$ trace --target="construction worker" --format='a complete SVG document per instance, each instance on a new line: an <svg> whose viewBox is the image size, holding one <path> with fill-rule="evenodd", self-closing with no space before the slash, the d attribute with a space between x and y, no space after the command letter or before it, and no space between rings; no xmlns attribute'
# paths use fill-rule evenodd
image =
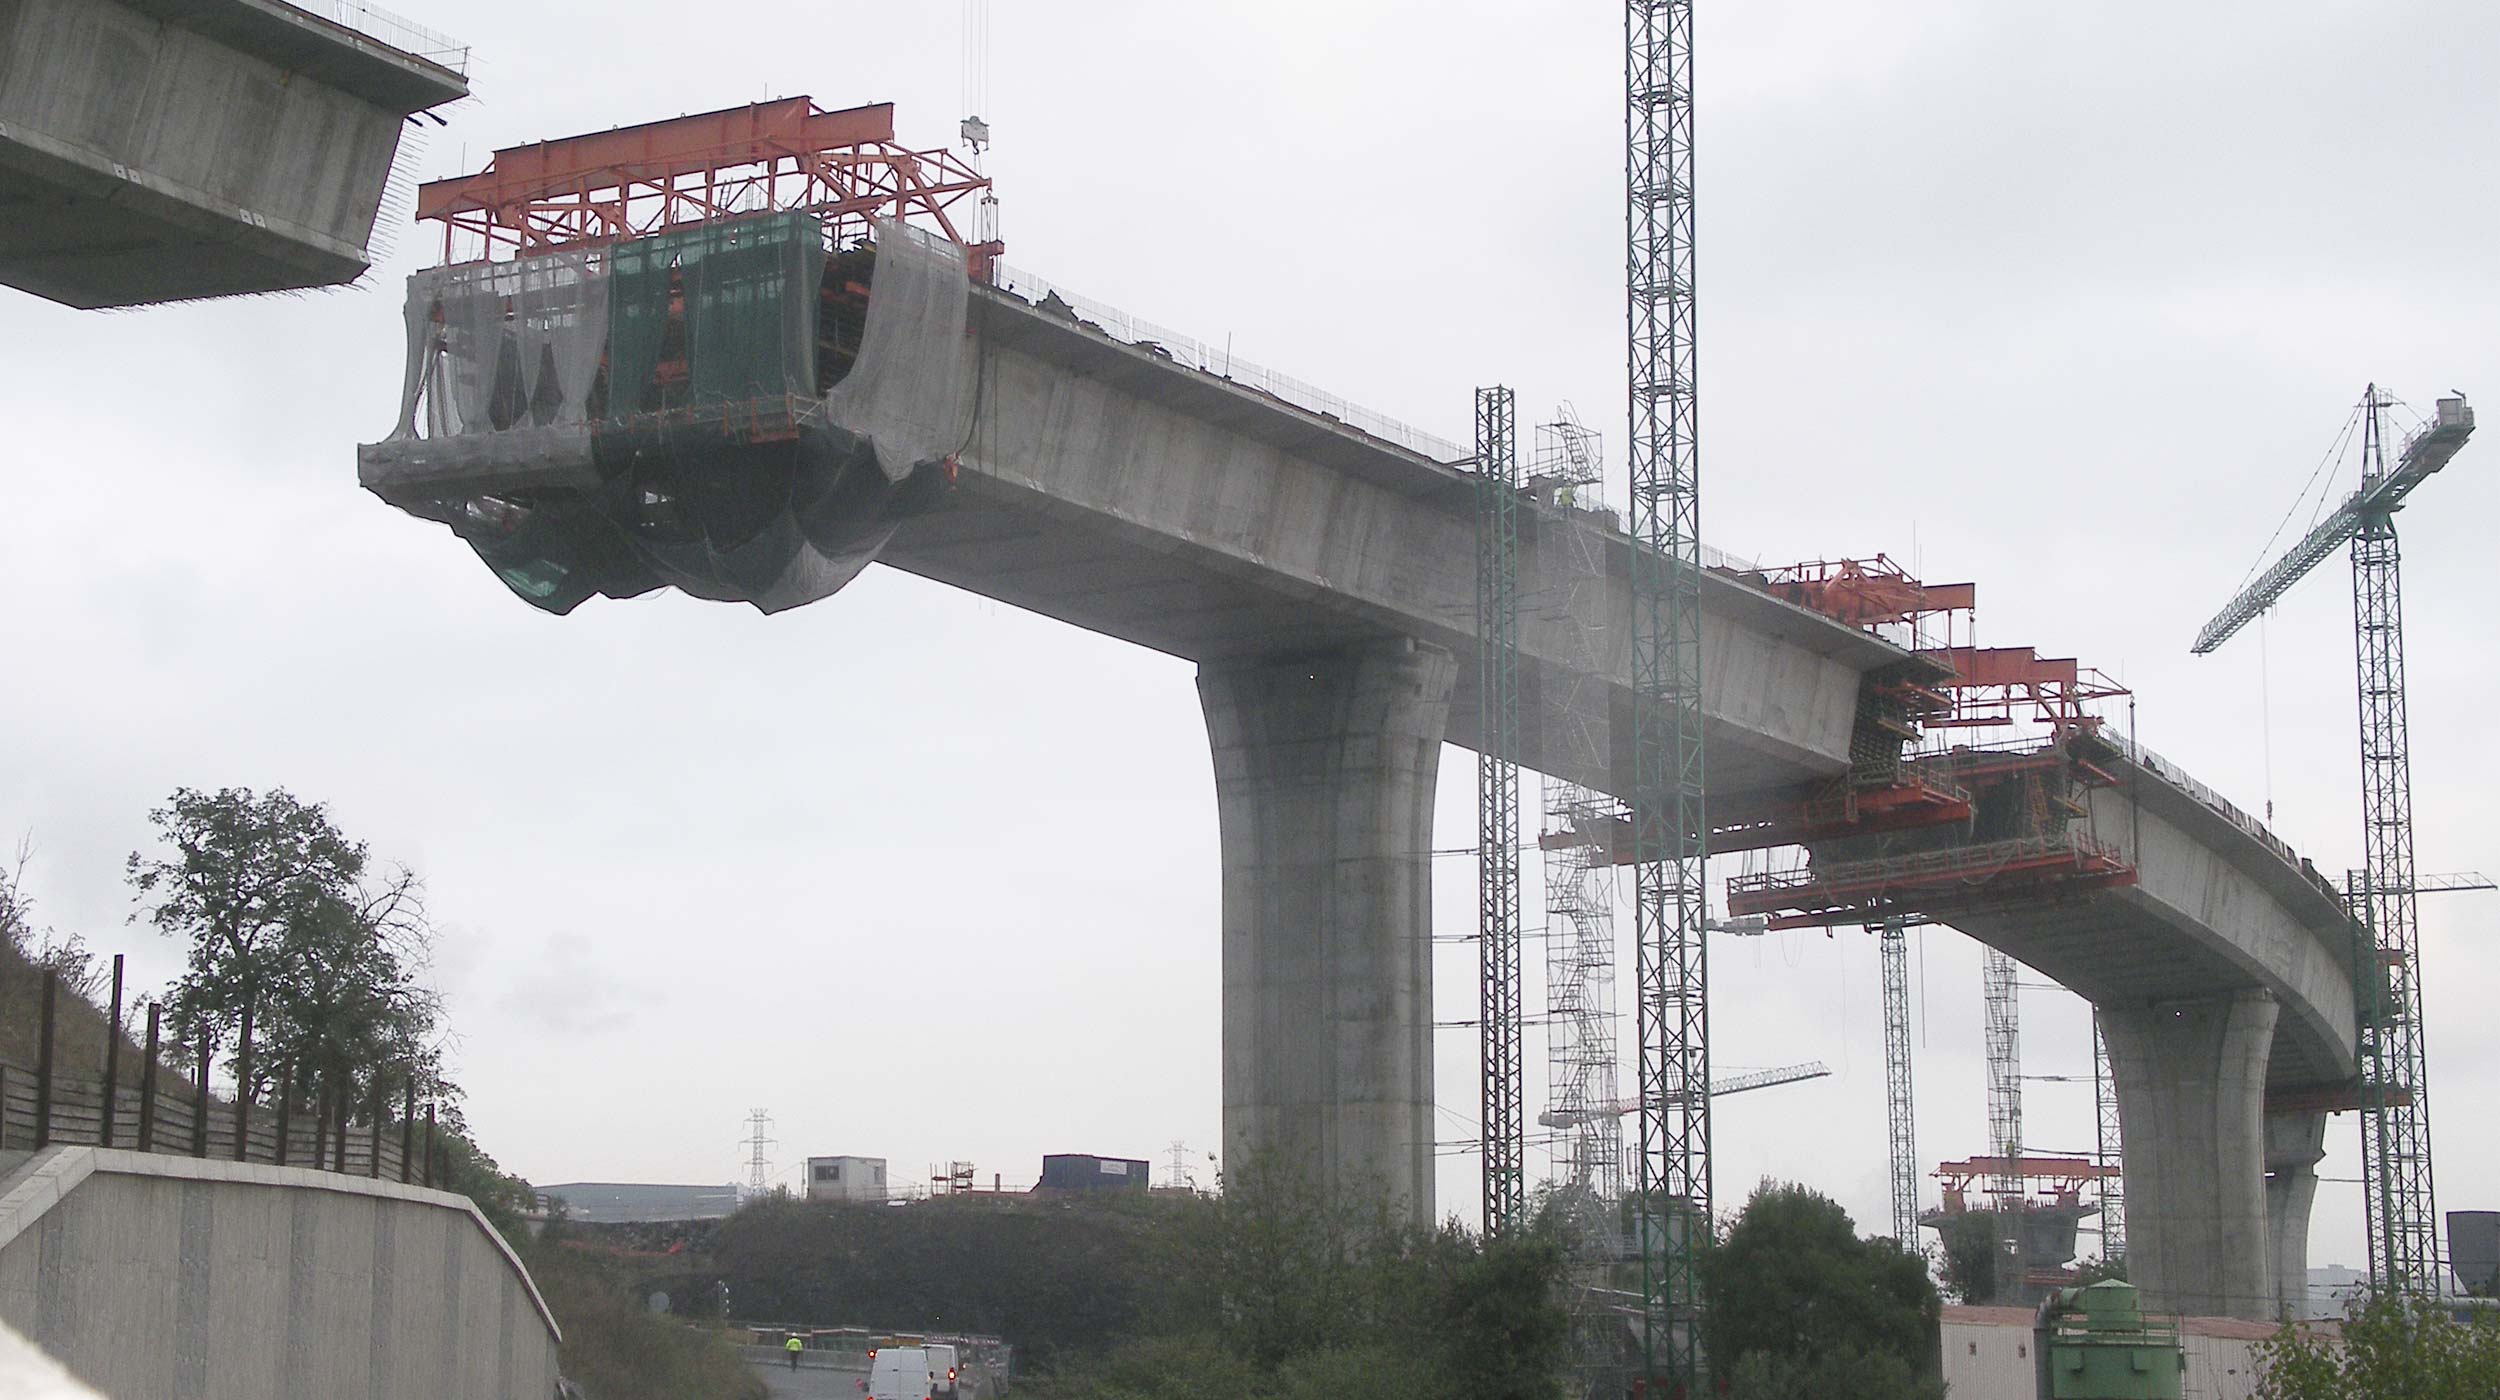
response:
<svg viewBox="0 0 2500 1400"><path fill-rule="evenodd" d="M805 1342L799 1334L791 1333L784 1344L790 1370L798 1369L801 1354L805 1347Z"/></svg>

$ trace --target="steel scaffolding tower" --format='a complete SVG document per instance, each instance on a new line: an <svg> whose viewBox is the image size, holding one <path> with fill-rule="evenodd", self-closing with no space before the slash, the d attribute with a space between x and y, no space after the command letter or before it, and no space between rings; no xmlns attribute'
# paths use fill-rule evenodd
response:
<svg viewBox="0 0 2500 1400"><path fill-rule="evenodd" d="M1992 1153L2002 1169L1991 1180L1991 1193L1996 1199L2000 1242L2010 1242L2018 1283L2024 1267L2022 1256L2022 1208L2028 1191L2020 1162L2023 1132L2017 964L2007 955L1991 947L1985 951L1984 974L1987 1097Z"/></svg>
<svg viewBox="0 0 2500 1400"><path fill-rule="evenodd" d="M1572 1325L1571 1358L1576 1400L1619 1400L1626 1388L1623 1313L1616 1271L1624 1261L1622 1132L1618 1080L1614 864L1603 836L1621 817L1621 804L1609 795L1549 775L1541 780L1548 1071L1547 1110L1539 1119L1554 1126L1551 1153ZM1563 619L1563 692L1548 709L1564 718L1544 739L1556 766L1577 772L1603 771L1611 758L1611 728L1602 686L1594 678L1604 673L1608 583L1604 534L1573 528L1540 537L1541 560L1555 587L1540 601L1540 615ZM1597 437L1565 408L1559 422L1538 426L1531 480L1561 507L1599 499L1602 474Z"/></svg>
<svg viewBox="0 0 2500 1400"><path fill-rule="evenodd" d="M1918 1171L1915 1146L1908 959L1905 921L1894 919L1883 924L1879 930L1882 965L1884 1034L1888 1090L1888 1116L1892 1218L1895 1238L1904 1253L1918 1253Z"/></svg>
<svg viewBox="0 0 2500 1400"><path fill-rule="evenodd" d="M1478 700L1480 709L1478 777L1479 938L1484 1220L1488 1234L1511 1233L1525 1220L1519 785L1518 755L1517 562L1519 488L1514 393L1497 386L1476 391Z"/></svg>
<svg viewBox="0 0 2500 1400"><path fill-rule="evenodd" d="M2113 1263L2124 1259L2126 1252L2126 1214L2123 1171L2123 1142L2114 1079L2097 1009L2094 1014L2094 1078L2096 1095L2097 1161L2104 1173L2096 1184L2101 1210L2102 1258Z"/></svg>
<svg viewBox="0 0 2500 1400"><path fill-rule="evenodd" d="M2373 1287L2434 1291L2443 1280L2432 1168L2411 807L2398 539L2392 520L2411 492L2452 459L2474 432L2474 413L2462 395L2440 399L2432 420L2407 441L2392 469L2385 458L2382 417L2391 400L2372 384L2358 409L2363 473L2358 491L2250 583L2200 632L2191 651L2208 654L2264 611L2339 546L2351 542L2362 763L2365 869L2349 884L2346 897L2370 936L2356 957L2364 1189Z"/></svg>
<svg viewBox="0 0 2500 1400"><path fill-rule="evenodd" d="M1694 173L1693 12L1691 0L1628 0L1626 11L1627 283L1635 737L1634 815L1640 1127L1637 1179L1644 1362L1655 1389L1671 1396L1701 1393L1699 1248L1712 1223L1706 933L1706 820L1703 745Z"/></svg>

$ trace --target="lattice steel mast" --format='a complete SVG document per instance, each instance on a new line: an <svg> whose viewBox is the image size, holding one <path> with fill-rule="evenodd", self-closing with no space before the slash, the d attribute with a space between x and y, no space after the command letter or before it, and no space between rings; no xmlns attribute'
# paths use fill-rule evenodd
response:
<svg viewBox="0 0 2500 1400"><path fill-rule="evenodd" d="M1627 0L1627 285L1635 728L1634 810L1640 1121L1637 1185L1645 1367L1666 1394L1698 1395L1705 1381L1699 1342L1698 1246L1712 1226L1706 934L1706 821L1703 748L1694 187L1693 12L1691 0Z"/></svg>
<svg viewBox="0 0 2500 1400"><path fill-rule="evenodd" d="M2023 1135L2017 964L2011 957L1991 947L1985 950L1983 975L1988 1108L1992 1154L2003 1167L1991 1183L1998 1210L1998 1239L2009 1246L2016 1270L2015 1292L2018 1297L2024 1266L2023 1210L2027 1188L2020 1161Z"/></svg>
<svg viewBox="0 0 2500 1400"><path fill-rule="evenodd" d="M2403 1290L2434 1290L2441 1283L2441 1254L2433 1183L2412 829L2398 541L2392 518L2414 488L2445 466L2474 432L2474 414L2462 396L2441 399L2432 422L2407 442L2393 468L2386 462L2380 417L2390 400L2372 384L2361 405L2362 481L2339 509L2243 589L2200 633L2191 651L2208 654L2262 613L2336 548L2351 542L2362 769L2365 868L2346 893L2375 945L2375 959L2356 959L2364 1188L2373 1286Z"/></svg>
<svg viewBox="0 0 2500 1400"><path fill-rule="evenodd" d="M1905 922L1894 918L1879 928L1883 986L1883 1009L1888 1095L1888 1127L1892 1218L1896 1241L1906 1253L1918 1253L1918 1170L1915 1145L1908 960Z"/></svg>
<svg viewBox="0 0 2500 1400"><path fill-rule="evenodd" d="M1488 1233L1509 1233L1525 1219L1518 741L1517 558L1519 499L1515 395L1507 387L1480 388L1476 395L1478 697L1480 713L1478 780L1480 993L1484 1222Z"/></svg>
<svg viewBox="0 0 2500 1400"><path fill-rule="evenodd" d="M2096 1184L2101 1209L2102 1257L2107 1262L2123 1261L2126 1253L2126 1212L2123 1173L2123 1141L2114 1080L2097 1009L2094 1014L2094 1077L2096 1098L2097 1162L2104 1172Z"/></svg>

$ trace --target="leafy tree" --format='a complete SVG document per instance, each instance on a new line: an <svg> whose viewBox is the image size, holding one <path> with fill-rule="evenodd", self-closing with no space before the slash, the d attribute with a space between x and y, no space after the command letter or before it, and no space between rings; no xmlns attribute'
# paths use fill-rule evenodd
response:
<svg viewBox="0 0 2500 1400"><path fill-rule="evenodd" d="M2257 1400L2487 1400L2500 1390L2500 1315L2481 1310L2471 1322L2458 1322L2433 1300L2385 1293L2362 1304L2343 1325L2340 1346L2321 1329L2290 1326L2259 1346Z"/></svg>
<svg viewBox="0 0 2500 1400"><path fill-rule="evenodd" d="M2078 1264L2074 1269L2075 1281L2074 1286L2079 1287L2105 1281L2128 1281L2128 1268L2124 1259L2095 1258Z"/></svg>
<svg viewBox="0 0 2500 1400"><path fill-rule="evenodd" d="M1703 1348L1724 1381L1753 1386L1755 1394L1900 1400L1941 1393L1934 1380L1941 1303L1921 1261L1887 1240L1863 1240L1840 1205L1802 1186L1765 1183L1758 1187L1723 1239L1708 1247L1701 1260L1702 1284L1710 1305L1703 1322Z"/></svg>
<svg viewBox="0 0 2500 1400"><path fill-rule="evenodd" d="M1986 1304L1996 1296L2002 1247L1998 1234L1998 1218L1992 1211L1970 1211L1942 1217L1939 1269L1945 1287L1963 1303Z"/></svg>
<svg viewBox="0 0 2500 1400"><path fill-rule="evenodd" d="M189 944L187 970L172 988L168 1009L193 1047L231 1045L248 1010L255 1019L254 1092L285 1067L306 1086L316 1077L357 1095L385 1092L413 1072L418 1092L431 1096L457 1092L442 1076L435 1041L441 1011L438 997L418 979L430 942L420 883L406 867L376 868L365 846L339 832L324 808L277 789L264 796L237 787L208 793L184 788L150 815L172 857L130 854L127 877L156 929Z"/></svg>

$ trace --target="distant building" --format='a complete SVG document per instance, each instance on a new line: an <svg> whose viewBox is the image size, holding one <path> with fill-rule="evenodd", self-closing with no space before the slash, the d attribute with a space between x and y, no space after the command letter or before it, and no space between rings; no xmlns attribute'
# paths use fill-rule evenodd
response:
<svg viewBox="0 0 2500 1400"><path fill-rule="evenodd" d="M2032 1348L2034 1314L2031 1308L1946 1305L1942 1309L1940 1332L1942 1374L1952 1400L2035 1400L2039 1393ZM2187 1395L2203 1400L2250 1400L2260 1380L2255 1347L2281 1330L2272 1324L2222 1318L2179 1318ZM2336 1335L2333 1324L2321 1324L2329 1336Z"/></svg>
<svg viewBox="0 0 2500 1400"><path fill-rule="evenodd" d="M1056 1154L1043 1157L1041 1177L1036 1189L1042 1191L1147 1191L1150 1185L1150 1165L1143 1159L1116 1159L1084 1154Z"/></svg>
<svg viewBox="0 0 2500 1400"><path fill-rule="evenodd" d="M2446 1214L2452 1270L2460 1287L2469 1294L2488 1297L2500 1295L2500 1211L2453 1211Z"/></svg>
<svg viewBox="0 0 2500 1400"><path fill-rule="evenodd" d="M2365 1271L2339 1265L2329 1265L2307 1269L2307 1301L2301 1320L2343 1320L2347 1315L2349 1304L2367 1293L2367 1275Z"/></svg>
<svg viewBox="0 0 2500 1400"><path fill-rule="evenodd" d="M853 1156L824 1156L807 1158L806 1198L815 1201L883 1202L888 1198L887 1164L885 1159Z"/></svg>
<svg viewBox="0 0 2500 1400"><path fill-rule="evenodd" d="M613 1183L570 1183L541 1187L538 1194L552 1207L560 1202L570 1220L590 1224L654 1223L720 1219L735 1213L742 1201L738 1186Z"/></svg>

